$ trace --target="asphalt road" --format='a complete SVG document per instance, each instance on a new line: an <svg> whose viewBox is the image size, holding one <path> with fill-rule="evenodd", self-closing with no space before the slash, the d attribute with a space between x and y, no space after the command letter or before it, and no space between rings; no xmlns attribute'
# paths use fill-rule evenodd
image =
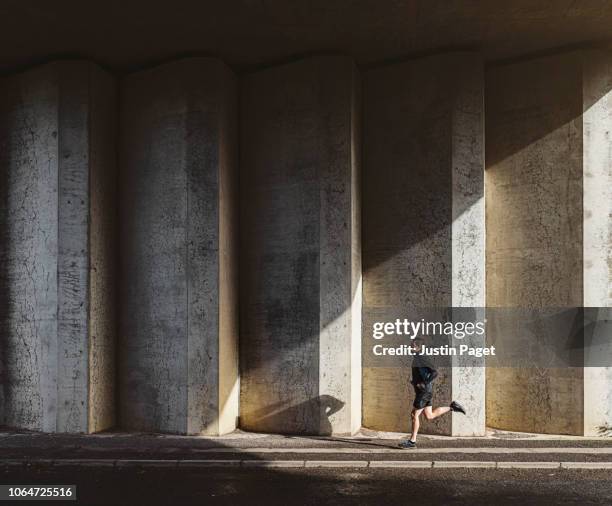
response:
<svg viewBox="0 0 612 506"><path fill-rule="evenodd" d="M516 505L612 504L612 472L604 470L507 470L467 469L286 469L227 469L217 468L193 470L183 469L111 469L83 467L71 469L41 468L26 470L17 469L0 471L0 484L77 484L78 501L65 504L110 505L232 505L361 505L450 505L459 504L482 505ZM17 504L45 504L41 502L18 502ZM64 504L54 500L53 504Z"/></svg>

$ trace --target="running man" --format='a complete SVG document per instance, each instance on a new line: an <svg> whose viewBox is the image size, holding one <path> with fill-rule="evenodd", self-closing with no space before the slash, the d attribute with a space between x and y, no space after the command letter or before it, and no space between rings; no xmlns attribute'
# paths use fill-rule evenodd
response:
<svg viewBox="0 0 612 506"><path fill-rule="evenodd" d="M450 406L432 408L433 386L433 382L438 375L438 373L426 356L420 354L423 342L422 337L417 337L414 341L412 347L417 354L414 357L412 365L412 378L411 382L415 392L415 396L412 413L412 433L410 439L399 444L400 448L408 449L412 448L416 448L416 440L420 425L420 415L424 412L426 420L432 420L451 411L467 414L463 407L455 401L451 402Z"/></svg>

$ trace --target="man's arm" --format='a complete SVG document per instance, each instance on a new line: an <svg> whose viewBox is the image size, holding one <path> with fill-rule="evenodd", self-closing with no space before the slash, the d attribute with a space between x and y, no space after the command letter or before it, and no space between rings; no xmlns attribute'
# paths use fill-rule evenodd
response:
<svg viewBox="0 0 612 506"><path fill-rule="evenodd" d="M427 384L433 382L438 376L438 371L430 367L423 367L420 371L421 376L423 380L423 382Z"/></svg>

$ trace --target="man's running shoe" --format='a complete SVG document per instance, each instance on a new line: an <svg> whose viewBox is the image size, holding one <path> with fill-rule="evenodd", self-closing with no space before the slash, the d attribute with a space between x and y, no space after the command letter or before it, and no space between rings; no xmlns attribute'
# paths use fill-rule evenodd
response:
<svg viewBox="0 0 612 506"><path fill-rule="evenodd" d="M455 412L459 412L465 415L466 413L465 409L457 402L456 401L452 401L450 405L451 410Z"/></svg>
<svg viewBox="0 0 612 506"><path fill-rule="evenodd" d="M413 449L417 447L416 442L411 441L409 440L405 440L398 444L399 448L406 449Z"/></svg>

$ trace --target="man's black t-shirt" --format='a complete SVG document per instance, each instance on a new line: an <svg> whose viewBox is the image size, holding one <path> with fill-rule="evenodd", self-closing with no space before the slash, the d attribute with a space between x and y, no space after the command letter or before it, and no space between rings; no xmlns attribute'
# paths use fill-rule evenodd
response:
<svg viewBox="0 0 612 506"><path fill-rule="evenodd" d="M411 383L416 387L420 384L422 384L424 389L428 391L432 391L432 385L433 381L438 375L438 374L431 361L425 356L420 354L414 356L412 367L412 379Z"/></svg>

